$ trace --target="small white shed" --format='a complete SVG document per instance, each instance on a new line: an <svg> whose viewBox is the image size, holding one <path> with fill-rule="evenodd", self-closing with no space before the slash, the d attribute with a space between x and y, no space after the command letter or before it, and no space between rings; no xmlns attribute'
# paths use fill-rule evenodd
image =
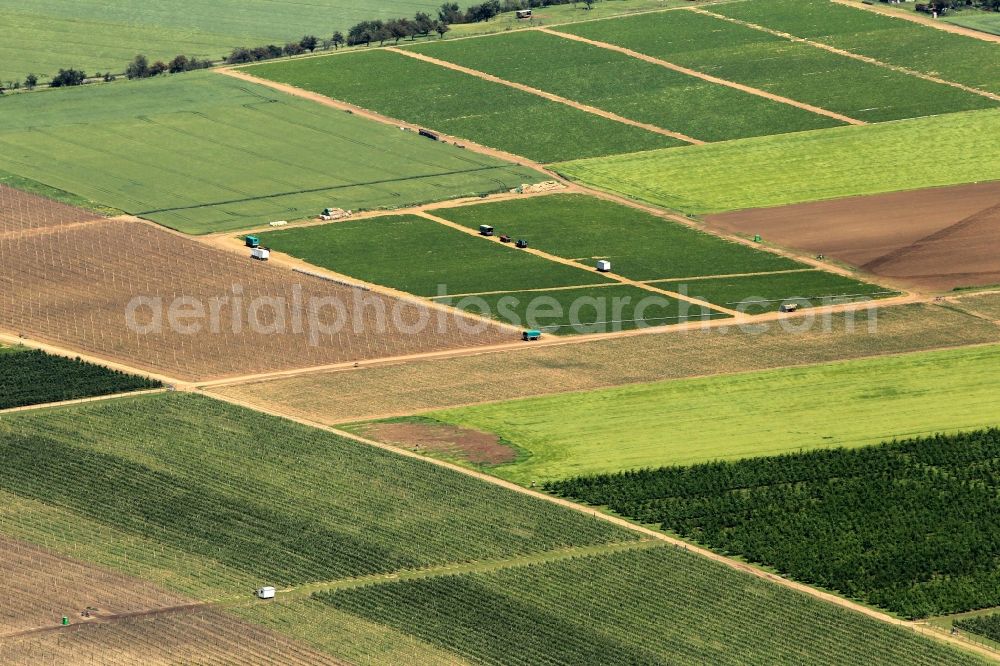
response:
<svg viewBox="0 0 1000 666"><path fill-rule="evenodd" d="M274 599L276 595L276 591L275 587L269 586L259 588L256 592L256 596L260 599Z"/></svg>
<svg viewBox="0 0 1000 666"><path fill-rule="evenodd" d="M607 260L599 260L596 264L596 269L600 272L611 272L611 262Z"/></svg>

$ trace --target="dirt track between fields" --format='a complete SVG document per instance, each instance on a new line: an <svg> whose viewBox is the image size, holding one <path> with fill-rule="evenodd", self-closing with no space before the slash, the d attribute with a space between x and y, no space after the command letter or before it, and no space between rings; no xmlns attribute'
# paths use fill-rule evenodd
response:
<svg viewBox="0 0 1000 666"><path fill-rule="evenodd" d="M655 133L667 136L695 145L704 145L704 141L654 125L632 120L611 112L566 98L532 87L500 78L490 74L416 52L391 47L386 50L441 67L505 86L574 108L584 112Z"/></svg>
<svg viewBox="0 0 1000 666"><path fill-rule="evenodd" d="M819 107L742 84L717 77L623 47L611 43L594 40L577 35L544 28L536 28L541 32L624 54L634 58L713 83L735 89L743 92L825 116L853 125L863 125L868 124L863 121ZM694 8L682 8L690 11Z"/></svg>
<svg viewBox="0 0 1000 666"><path fill-rule="evenodd" d="M830 0L834 3L857 9L871 12L932 27L939 30L953 33L989 42L1000 43L1000 35L995 35L939 20L934 19L922 14L875 5L868 5L852 0Z"/></svg>
<svg viewBox="0 0 1000 666"><path fill-rule="evenodd" d="M706 224L717 231L745 236L760 233L766 241L837 259L897 284L931 292L969 286L986 286L1000 284L1000 181L985 183L910 191L725 213L706 217Z"/></svg>
<svg viewBox="0 0 1000 666"><path fill-rule="evenodd" d="M696 7L689 7L689 11L740 25L798 43L806 44L826 51L891 70L936 83L946 85L1000 102L1000 96L991 92L938 77L900 66L891 64L880 60L828 45L824 43L796 36L792 34L773 29L754 23L733 18Z"/></svg>

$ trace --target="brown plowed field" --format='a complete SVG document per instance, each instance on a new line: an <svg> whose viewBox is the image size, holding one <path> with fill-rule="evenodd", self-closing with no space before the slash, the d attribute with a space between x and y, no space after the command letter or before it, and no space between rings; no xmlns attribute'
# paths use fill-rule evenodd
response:
<svg viewBox="0 0 1000 666"><path fill-rule="evenodd" d="M43 234L0 236L0 330L171 377L188 380L217 378L400 356L512 341L510 331L479 321L479 329L459 325L455 315L382 294L360 290L272 265L208 246L140 221L119 218L51 230ZM159 330L139 332L126 324L127 305L137 296L145 299L135 310L134 323L152 328L159 312ZM423 318L431 322L416 333L405 330ZM199 307L202 315L189 319L182 315ZM170 306L175 314L171 325Z"/></svg>
<svg viewBox="0 0 1000 666"><path fill-rule="evenodd" d="M75 622L81 621L80 614L89 607L98 609L92 616L99 617L111 614L131 613L184 604L191 601L172 593L164 591L148 583L93 565L56 554L34 545L0 536L0 578L5 582L3 600L0 604L0 636L16 632L47 626L56 626L62 616L68 616Z"/></svg>
<svg viewBox="0 0 1000 666"><path fill-rule="evenodd" d="M870 273L919 289L942 291L957 287L992 285L1000 282L1000 181L953 187L938 188L734 212L707 216L707 226L729 233L748 235L759 233L769 242L827 256L860 267Z"/></svg>
<svg viewBox="0 0 1000 666"><path fill-rule="evenodd" d="M99 214L50 200L0 184L0 236L14 232L79 223L101 218Z"/></svg>
<svg viewBox="0 0 1000 666"><path fill-rule="evenodd" d="M60 630L0 640L1 663L12 665L77 666L81 664L108 664L138 666L200 664L308 666L337 664L337 660L307 648L266 629L241 621L217 611L200 609L192 611L122 618L113 621L74 625Z"/></svg>

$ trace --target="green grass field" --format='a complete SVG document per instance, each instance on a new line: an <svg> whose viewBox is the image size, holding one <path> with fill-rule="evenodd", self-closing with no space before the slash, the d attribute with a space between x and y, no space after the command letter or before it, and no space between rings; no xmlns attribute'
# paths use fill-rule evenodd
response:
<svg viewBox="0 0 1000 666"><path fill-rule="evenodd" d="M524 92L392 52L371 51L367 52L256 65L246 69L248 73L301 87L387 115L541 162L547 162L680 145L681 141L604 118ZM381 85L373 86L372 80L379 80Z"/></svg>
<svg viewBox="0 0 1000 666"><path fill-rule="evenodd" d="M190 233L245 228L273 220L310 218L329 205L351 209L392 207L504 189L542 178L537 172L441 144L225 76L206 72L164 79L43 92L0 99L4 122L0 132L0 170Z"/></svg>
<svg viewBox="0 0 1000 666"><path fill-rule="evenodd" d="M837 112L862 121L875 122L968 110L996 107L997 102L974 94L829 52L807 44L795 43L767 33L709 16L678 11L566 26L558 30L620 45L719 77L748 85ZM768 11L769 3L760 2L761 10Z"/></svg>
<svg viewBox="0 0 1000 666"><path fill-rule="evenodd" d="M348 0L312 0L308 2L272 2L268 0L216 0L206 3L195 0L175 0L167 5L129 0L111 3L94 0L33 0L29 3L12 0L0 0L0 14L4 17L5 37L0 47L0 80L22 80L30 72L50 76L60 68L82 68L88 73L99 71L123 72L126 64L139 52L153 59L168 59L180 53L217 60L235 47L272 43L284 44L310 33L325 38L362 20L412 15L417 11L435 12L441 3L429 0L373 0L362 4Z"/></svg>
<svg viewBox="0 0 1000 666"><path fill-rule="evenodd" d="M768 252L759 251L742 244L725 240L620 204L582 195L550 195L542 197L445 209L437 212L439 216L474 229L483 224L494 226L497 234L507 233L513 237L529 239L532 246L561 257L578 260L592 266L596 259L609 259L616 273L640 281L659 279L760 272L804 268L802 264Z"/></svg>
<svg viewBox="0 0 1000 666"><path fill-rule="evenodd" d="M741 458L836 446L862 446L888 439L989 426L999 422L995 407L999 394L992 379L1000 369L1000 347L987 347L933 352L743 374L672 381L537 398L435 412L425 416L456 425L495 433L530 454L517 463L493 468L493 473L521 483L656 466Z"/></svg>
<svg viewBox="0 0 1000 666"><path fill-rule="evenodd" d="M390 216L260 234L261 242L274 249L336 272L422 296L475 293L486 291L532 289L602 283L608 280L596 273L556 263L480 237L474 237L425 218L414 216Z"/></svg>
<svg viewBox="0 0 1000 666"><path fill-rule="evenodd" d="M62 553L101 563L194 595L238 594L264 582L288 585L489 559L500 559L572 546L627 541L635 536L603 522L433 466L349 441L319 430L190 394L164 394L153 397L120 399L83 406L17 414L0 419L0 449L7 472L0 480L0 532L45 545Z"/></svg>
<svg viewBox="0 0 1000 666"><path fill-rule="evenodd" d="M315 595L332 610L333 626L344 626L344 614L356 617L363 627L382 626L386 636L400 634L455 655L458 661L501 666L553 665L682 664L825 664L838 663L938 665L982 663L976 658L917 635L764 581L676 548L659 546L474 574L435 577L376 585ZM322 622L323 612L313 607L311 621Z"/></svg>
<svg viewBox="0 0 1000 666"><path fill-rule="evenodd" d="M612 190L692 214L700 214L818 200L1000 179L1000 153L984 149L982 137L1000 133L1000 111L980 111L861 127L848 127L770 137L760 137L716 144L573 162L555 166L560 173L594 186Z"/></svg>
<svg viewBox="0 0 1000 666"><path fill-rule="evenodd" d="M435 301L525 328L538 329L557 335L600 333L723 318L727 315L633 286L613 284L609 286L597 286L563 290L520 292L508 292L467 297L441 298Z"/></svg>
<svg viewBox="0 0 1000 666"><path fill-rule="evenodd" d="M708 82L621 54L544 33L520 31L487 39L431 42L414 47L419 52L550 92L636 120L681 133L706 142L836 126L842 123L827 117Z"/></svg>
<svg viewBox="0 0 1000 666"><path fill-rule="evenodd" d="M697 298L713 304L751 314L780 310L782 303L794 303L801 307L813 307L857 300L883 298L899 293L861 281L823 271L811 271L722 278L696 279L677 282L671 281L652 283L661 288Z"/></svg>
<svg viewBox="0 0 1000 666"><path fill-rule="evenodd" d="M754 23L878 59L885 62L993 92L1000 92L1000 53L995 44L922 26L908 21L835 4L826 0L747 0L720 5L710 9L714 12ZM1000 30L1000 15L970 11L951 14L941 19L961 25L964 17Z"/></svg>

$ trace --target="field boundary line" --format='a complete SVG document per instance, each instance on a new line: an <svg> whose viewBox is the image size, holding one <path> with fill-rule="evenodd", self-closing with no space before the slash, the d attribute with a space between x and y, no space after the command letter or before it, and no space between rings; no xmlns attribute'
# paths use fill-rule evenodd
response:
<svg viewBox="0 0 1000 666"><path fill-rule="evenodd" d="M924 248L929 244L944 239L958 231L983 220L983 216L988 216L992 213L1000 213L1000 202L971 214L960 220L950 225L918 239L906 246L898 248L869 261L859 267L863 270L873 271L897 260L905 257Z"/></svg>
<svg viewBox="0 0 1000 666"><path fill-rule="evenodd" d="M866 125L866 122L810 104L772 93L750 86L721 78L676 64L672 62L651 56L611 43L591 39L570 33L562 32L545 28L536 28L538 31L601 48L617 52L684 74L719 85L735 89L753 95L788 105L852 125ZM696 8L683 7L688 11L696 11Z"/></svg>
<svg viewBox="0 0 1000 666"><path fill-rule="evenodd" d="M588 113L624 124L669 137L694 145L704 145L706 142L675 131L665 129L658 126L633 120L609 111L573 100L536 88L504 79L487 73L433 57L417 52L394 47L386 47L385 50L428 63L528 93ZM538 29L544 33L545 29Z"/></svg>
<svg viewBox="0 0 1000 666"><path fill-rule="evenodd" d="M939 20L927 18L915 12L901 11L895 11L888 7L871 6L851 0L830 0L837 4L882 15L891 18L895 18L919 24L939 30L989 42L1000 43L1000 35L995 35Z"/></svg>
<svg viewBox="0 0 1000 666"><path fill-rule="evenodd" d="M688 11L739 25L785 39L792 42L804 44L839 55L935 83L945 85L1000 102L1000 95L977 88L924 73L853 52L777 30L758 24L730 17L697 7L686 7Z"/></svg>
<svg viewBox="0 0 1000 666"><path fill-rule="evenodd" d="M24 337L0 329L0 341L12 346L21 346L31 349L39 350L62 357L73 359L78 358L84 361L115 370L156 380L169 387L189 383L182 380L132 366L114 360L76 351L69 347L64 347L59 344L47 342L43 340Z"/></svg>
<svg viewBox="0 0 1000 666"><path fill-rule="evenodd" d="M504 329L519 337L524 329L499 320L491 319L436 302L430 297L424 297L390 287L367 281L314 264L277 250L271 250L269 261L280 267L321 280L329 279L347 288L365 290L407 303L429 308L450 316L457 316L467 320L470 325L485 321ZM205 244L218 250L233 253L243 253L246 249L245 243L238 238L230 236L218 235L206 240Z"/></svg>
<svg viewBox="0 0 1000 666"><path fill-rule="evenodd" d="M45 409L71 406L116 399L160 394L170 392L169 388L164 387L156 389L148 389L80 398L61 401L48 402L4 409L0 409L0 416L4 415Z"/></svg>
<svg viewBox="0 0 1000 666"><path fill-rule="evenodd" d="M653 284L661 282L693 281L715 279L775 275L822 271L816 267L805 267L807 268L790 269L756 272L724 274L697 276L691 276L672 278L659 278L650 280L643 281L648 284Z"/></svg>
<svg viewBox="0 0 1000 666"><path fill-rule="evenodd" d="M366 219L398 215L408 215L423 210L441 210L458 207L472 206L512 200L564 194L571 191L568 184L560 182L561 189L519 193L505 192L476 196L464 197L393 209L381 209L356 212L350 216L336 220L325 220L314 218L291 222L286 226L277 229L266 224L250 228L214 232L191 237L199 240L267 232L283 229L303 228L333 224L354 220Z"/></svg>
<svg viewBox="0 0 1000 666"><path fill-rule="evenodd" d="M285 414L277 410L259 407L225 396L212 396L218 400L272 415L331 433L343 438L466 475L505 489L516 492L572 510L636 532L657 541L677 547L742 572L882 622L929 636L988 655L995 661L999 657L994 653L981 650L963 640L927 629L915 622L901 619L877 609L869 607L832 593L778 575L744 562L722 555L703 547L589 506L522 486L491 475L370 439L304 418Z"/></svg>
<svg viewBox="0 0 1000 666"><path fill-rule="evenodd" d="M429 297L431 300L436 301L447 298L457 298L477 296L495 295L521 293L528 293L558 291L565 291L595 287L602 288L616 286L615 282L604 282L606 283L587 284L546 288L516 289L518 290L502 290L479 292L456 294L448 294L440 296Z"/></svg>
<svg viewBox="0 0 1000 666"><path fill-rule="evenodd" d="M310 596L315 593L402 582L448 576L487 573L508 569L549 563L581 557L596 557L604 555L664 546L658 541L648 537L635 540L583 546L574 546L498 559L453 563L421 569L409 569L331 581L312 582L277 591L284 599L296 599Z"/></svg>
<svg viewBox="0 0 1000 666"><path fill-rule="evenodd" d="M609 272L602 275L619 283L632 286L705 308L724 313L733 317L739 317L743 314L720 305L716 305L689 296L663 289L613 273ZM483 237L475 230L426 212L422 212L417 215L470 235L500 244L500 240L495 237ZM592 274L594 269L581 263L529 247L519 251L530 253L553 262L580 269Z"/></svg>
<svg viewBox="0 0 1000 666"><path fill-rule="evenodd" d="M69 230L78 229L83 227L96 226L113 219L106 217L96 217L95 219L59 225L51 225L24 229L4 232L0 232L0 240L20 240L42 236L52 235Z"/></svg>
<svg viewBox="0 0 1000 666"><path fill-rule="evenodd" d="M388 116L369 109L302 88L249 74L242 70L229 67L220 67L212 72L263 86L297 97L339 110L349 112L359 117L399 128L406 128L413 131L428 127ZM571 182L540 163L522 156L486 146L464 138L451 135L432 128L444 142L521 166L527 166L547 175L560 182L572 186Z"/></svg>

